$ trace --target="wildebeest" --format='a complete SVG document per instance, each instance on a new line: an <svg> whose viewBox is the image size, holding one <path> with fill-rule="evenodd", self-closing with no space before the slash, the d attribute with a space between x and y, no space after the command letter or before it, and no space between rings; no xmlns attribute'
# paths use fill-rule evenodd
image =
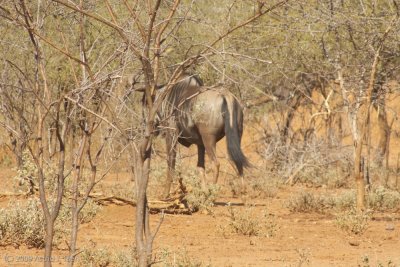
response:
<svg viewBox="0 0 400 267"><path fill-rule="evenodd" d="M195 75L184 75L178 81L167 93L159 111L159 118L163 125L168 127L165 133L167 147L168 163L168 171L164 194L165 198L169 195L176 161L176 140L181 144L188 147L193 144L197 145L198 151L198 157L197 166L201 173L203 187L206 183L205 176L205 151L213 164L214 183L217 183L220 165L216 156L216 143L225 136L227 141L227 148L230 159L234 162L239 175L243 176L243 168L249 166L249 162L241 150L241 140L243 129L243 113L241 105L234 95L224 88L220 87L208 87L204 86L202 81ZM167 87L163 87L158 94L160 94Z"/></svg>

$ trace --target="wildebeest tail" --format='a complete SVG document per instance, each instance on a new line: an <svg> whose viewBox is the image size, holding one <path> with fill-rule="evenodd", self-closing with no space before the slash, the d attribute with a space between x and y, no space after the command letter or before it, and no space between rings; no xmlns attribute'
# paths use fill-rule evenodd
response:
<svg viewBox="0 0 400 267"><path fill-rule="evenodd" d="M239 104L235 98L231 97L224 97L222 109L224 116L224 124L227 147L228 153L230 158L234 163L240 176L243 176L243 167L249 167L250 165L246 157L243 153L241 149L241 141L243 125L243 114Z"/></svg>

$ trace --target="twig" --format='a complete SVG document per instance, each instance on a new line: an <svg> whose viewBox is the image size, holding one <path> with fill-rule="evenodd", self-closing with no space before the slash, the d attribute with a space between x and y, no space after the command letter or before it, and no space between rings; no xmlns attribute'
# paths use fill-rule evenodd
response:
<svg viewBox="0 0 400 267"><path fill-rule="evenodd" d="M297 176L302 169L307 165L306 163L302 163L301 165L297 167L290 177L285 181L285 184L290 184L292 186L296 183L298 179L297 180Z"/></svg>

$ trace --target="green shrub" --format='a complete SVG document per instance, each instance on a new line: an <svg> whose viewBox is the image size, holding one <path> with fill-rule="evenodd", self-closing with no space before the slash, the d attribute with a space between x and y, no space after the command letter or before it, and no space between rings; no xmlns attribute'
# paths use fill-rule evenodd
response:
<svg viewBox="0 0 400 267"><path fill-rule="evenodd" d="M79 266L102 267L108 266L121 267L133 267L138 265L136 258L136 248L132 246L128 249L115 252L108 247L103 247L99 248L95 247L86 247L82 249L77 258L77 262Z"/></svg>
<svg viewBox="0 0 400 267"><path fill-rule="evenodd" d="M190 172L184 175L183 182L188 191L184 199L187 203L188 207L193 211L206 210L210 211L210 207L213 207L216 199L218 195L220 188L218 185L212 184L208 184L205 189L202 186L200 177L197 176L195 170L190 170Z"/></svg>
<svg viewBox="0 0 400 267"><path fill-rule="evenodd" d="M12 203L6 208L0 208L0 245L11 245L18 247L23 244L29 247L42 248L44 245L44 237L45 233L44 228L45 221L42 208L38 199L29 199L27 203L17 202ZM68 234L68 230L66 226L70 225L71 219L71 211L69 207L62 205L59 215L55 223L55 230L54 243L56 244L63 239L62 238ZM100 209L100 206L90 199L80 213L80 222L85 223L91 221Z"/></svg>
<svg viewBox="0 0 400 267"><path fill-rule="evenodd" d="M347 191L344 193L340 195L335 197L335 205L338 209L342 209L342 210L346 209L347 210L355 207L356 201L356 192L353 190L349 191Z"/></svg>
<svg viewBox="0 0 400 267"><path fill-rule="evenodd" d="M11 245L18 247L23 244L27 245L29 247L42 248L44 245L44 219L42 211L39 205L40 205L39 201L29 200L27 204L22 204L19 202L15 202L7 208L0 209L0 245Z"/></svg>
<svg viewBox="0 0 400 267"><path fill-rule="evenodd" d="M369 193L367 198L368 204L371 209L383 211L386 210L400 209L400 193L396 191L394 191L387 189L382 186L380 186L374 189Z"/></svg>
<svg viewBox="0 0 400 267"><path fill-rule="evenodd" d="M343 230L350 234L360 235L364 233L366 231L370 217L369 214L365 213L357 213L353 208L352 210L343 212L336 215L336 217L335 222L338 227Z"/></svg>
<svg viewBox="0 0 400 267"><path fill-rule="evenodd" d="M112 258L112 254L109 249L105 248L96 249L92 249L84 248L79 255L78 261L81 266L96 267L104 267L108 266L112 263L113 259Z"/></svg>

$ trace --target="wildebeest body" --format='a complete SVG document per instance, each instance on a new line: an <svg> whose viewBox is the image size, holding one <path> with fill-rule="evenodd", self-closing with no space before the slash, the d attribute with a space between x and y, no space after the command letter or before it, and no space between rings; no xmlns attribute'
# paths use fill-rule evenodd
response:
<svg viewBox="0 0 400 267"><path fill-rule="evenodd" d="M200 80L192 76L187 76L171 88L165 99L160 110L160 114L162 121L167 122L166 140L167 144L168 162L168 173L165 194L169 194L173 171L176 157L175 144L173 144L174 136L177 136L177 141L181 144L187 147L193 144L197 145L198 149L198 161L197 165L202 173L203 185L205 184L204 155L206 151L213 164L214 174L214 183L217 182L219 171L219 163L216 156L216 143L225 136L227 136L227 143L228 153L231 159L235 164L239 175L243 175L243 167L248 166L248 162L241 150L240 146L240 142L242 134L243 116L241 105L231 92L221 87L212 88L203 86Z"/></svg>

